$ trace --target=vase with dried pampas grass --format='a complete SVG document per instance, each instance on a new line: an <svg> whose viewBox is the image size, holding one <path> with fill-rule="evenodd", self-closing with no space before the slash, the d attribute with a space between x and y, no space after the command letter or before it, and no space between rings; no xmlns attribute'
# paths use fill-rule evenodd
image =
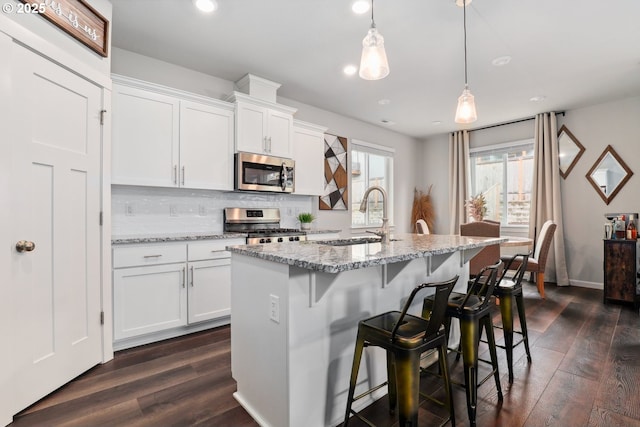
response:
<svg viewBox="0 0 640 427"><path fill-rule="evenodd" d="M417 232L416 225L417 219L423 219L427 224L429 230L434 230L434 225L435 215L431 197L430 195L432 187L432 184L426 194L414 187L414 198L411 218L413 231Z"/></svg>

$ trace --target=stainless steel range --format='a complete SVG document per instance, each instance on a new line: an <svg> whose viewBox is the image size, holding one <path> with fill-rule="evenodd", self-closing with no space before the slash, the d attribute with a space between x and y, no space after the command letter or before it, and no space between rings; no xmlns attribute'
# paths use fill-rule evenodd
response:
<svg viewBox="0 0 640 427"><path fill-rule="evenodd" d="M297 229L283 228L280 227L280 210L277 208L224 208L224 232L236 232L247 233L246 244L264 244L288 242L306 241L306 233Z"/></svg>

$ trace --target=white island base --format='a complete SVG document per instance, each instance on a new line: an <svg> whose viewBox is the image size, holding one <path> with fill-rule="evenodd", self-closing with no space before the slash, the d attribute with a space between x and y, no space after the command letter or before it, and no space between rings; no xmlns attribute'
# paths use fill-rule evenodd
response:
<svg viewBox="0 0 640 427"><path fill-rule="evenodd" d="M464 289L468 273L466 261L480 249L456 252L333 273L311 270L232 252L232 302L231 335L232 375L237 382L236 399L261 426L280 427L326 427L339 425L343 420L358 323L362 319L391 310L399 310L414 287L419 283L445 280L460 274L457 289ZM363 356L356 394L386 380L386 361L384 352L377 348L367 348ZM386 394L385 387L355 403L353 409L358 410ZM421 313L422 299L411 310L416 314Z"/></svg>

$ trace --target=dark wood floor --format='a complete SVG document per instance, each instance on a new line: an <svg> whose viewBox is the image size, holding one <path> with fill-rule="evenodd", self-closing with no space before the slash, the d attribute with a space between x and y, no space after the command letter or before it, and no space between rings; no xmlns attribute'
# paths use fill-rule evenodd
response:
<svg viewBox="0 0 640 427"><path fill-rule="evenodd" d="M640 316L630 307L602 303L602 291L547 286L547 300L540 300L533 286L526 285L525 296L533 362L528 365L522 344L515 349L515 382L508 385L504 351L499 351L504 402L498 403L494 383L490 381L479 388L478 426L563 426L640 427ZM119 352L111 362L96 367L16 416L11 426L189 426L193 425L242 427L257 425L232 397L236 387L230 373L230 332L228 326L217 329ZM443 413L441 408L425 400L420 409L420 426L433 425ZM383 398L364 411L382 425L393 425ZM457 426L468 426L463 389L454 388ZM439 388L436 380L425 377L422 388L433 391ZM452 362L454 375L460 379L460 363ZM363 425L355 420L351 426Z"/></svg>

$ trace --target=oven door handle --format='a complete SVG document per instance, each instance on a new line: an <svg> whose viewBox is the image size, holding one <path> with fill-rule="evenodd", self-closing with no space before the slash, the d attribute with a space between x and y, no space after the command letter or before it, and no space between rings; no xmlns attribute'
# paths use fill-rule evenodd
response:
<svg viewBox="0 0 640 427"><path fill-rule="evenodd" d="M287 168L284 162L283 161L280 176L280 185L283 192L284 190L285 192L288 179Z"/></svg>

